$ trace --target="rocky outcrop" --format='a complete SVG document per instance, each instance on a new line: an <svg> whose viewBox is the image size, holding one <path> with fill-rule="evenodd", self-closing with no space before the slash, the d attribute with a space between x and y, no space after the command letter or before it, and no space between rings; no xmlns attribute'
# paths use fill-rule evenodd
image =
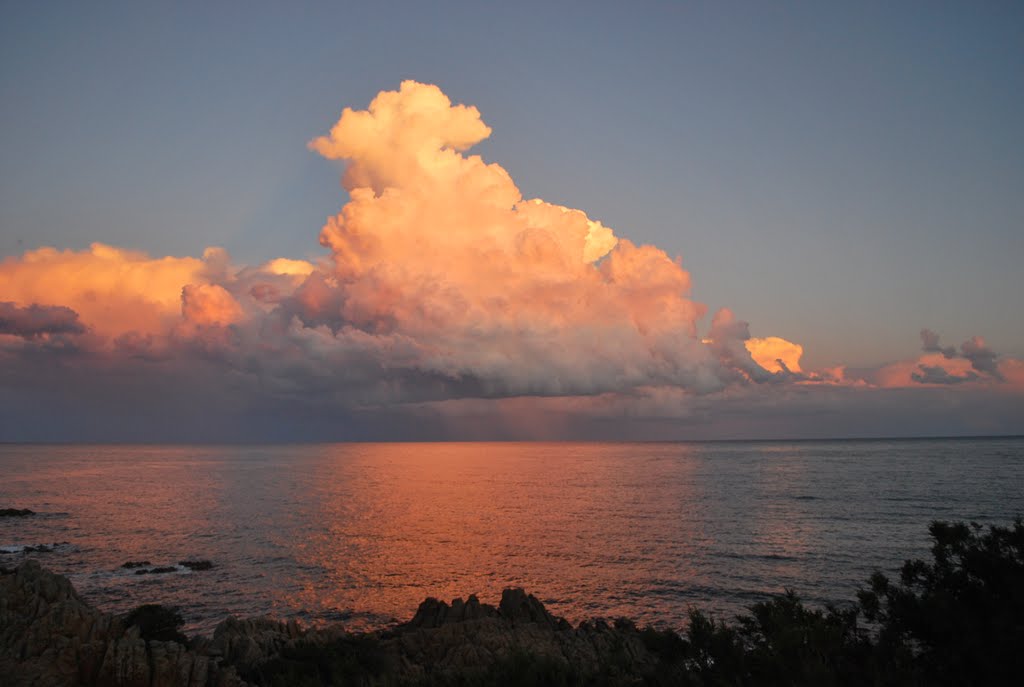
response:
<svg viewBox="0 0 1024 687"><path fill-rule="evenodd" d="M134 687L178 686L187 687L240 687L245 684L232 668L224 666L213 657L192 650L176 642L143 639L138 626L127 626L123 618L97 611L83 601L66 578L43 569L35 560L29 560L0 577L0 676L12 687L75 685L92 685Z"/></svg>
<svg viewBox="0 0 1024 687"><path fill-rule="evenodd" d="M551 615L539 600L520 589L506 589L497 608L481 603L472 595L466 602L458 599L449 605L432 598L423 602L413 619L381 638L382 646L393 649L408 675L432 683L457 683L475 679L487 681L497 667L531 661L544 667L569 684L589 684L599 678L605 684L642 684L644 679L656 675L665 676L683 669L648 647L652 635L677 637L674 633L642 632L630 621L620 620L610 623L600 620L585 622L575 629L564 619Z"/></svg>
<svg viewBox="0 0 1024 687"><path fill-rule="evenodd" d="M574 628L565 620L551 615L539 600L520 589L506 589L497 607L480 602L475 596L449 604L432 598L423 602L411 620L382 632L353 635L338 626L306 630L292 622L284 623L265 618L224 620L211 637L169 642L168 637L181 637L172 626L177 613L159 606L146 606L126 616L107 615L85 604L65 577L49 572L32 560L0 576L0 675L14 687L45 685L119 687L239 687L268 684L309 685L331 684L398 685L492 684L508 682L509 675L525 675L525 684L539 680L561 684L674 684L684 675L676 647L682 640L673 633L639 630L630 621L591 621Z"/></svg>
<svg viewBox="0 0 1024 687"><path fill-rule="evenodd" d="M36 514L32 510L28 509L0 508L0 517L25 517Z"/></svg>

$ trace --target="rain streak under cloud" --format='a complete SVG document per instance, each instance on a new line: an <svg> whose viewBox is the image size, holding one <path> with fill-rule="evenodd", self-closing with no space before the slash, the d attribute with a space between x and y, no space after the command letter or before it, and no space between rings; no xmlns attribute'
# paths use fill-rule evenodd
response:
<svg viewBox="0 0 1024 687"><path fill-rule="evenodd" d="M997 355L977 336L957 348L940 346L938 335L924 329L921 355L872 370L803 370L801 345L775 336L751 338L748 325L725 308L709 315L690 295L690 276L680 261L654 246L636 245L583 211L523 197L505 168L467 152L491 133L475 106L453 105L438 87L406 80L397 91L382 91L365 110L345 109L328 134L310 141L311 150L345 164L343 183L350 200L321 229L319 241L330 253L317 263L281 258L256 266L235 265L224 249L207 248L200 257L160 257L100 244L79 252L43 247L0 262L0 408L31 426L68 421L70 428L117 426L113 419L128 408L154 408L154 417L141 426L157 433L200 413L205 419L200 437L243 438L252 425L272 416L296 438L375 436L402 422L404 434L455 437L468 435L553 438L577 436L611 419L625 438L640 438L658 422L654 438L707 438L700 431L758 435L782 414L868 417L872 405L897 415L923 405L948 413L949 392L969 401L966 429L991 423L1020 430L1024 362ZM48 404L62 409L63 419L38 410ZM11 419L3 438L19 438ZM770 323L757 323L756 331L771 334Z"/></svg>

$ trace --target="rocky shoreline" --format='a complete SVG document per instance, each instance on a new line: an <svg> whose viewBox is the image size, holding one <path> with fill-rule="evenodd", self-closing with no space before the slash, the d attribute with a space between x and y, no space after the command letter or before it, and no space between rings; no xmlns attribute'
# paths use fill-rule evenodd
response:
<svg viewBox="0 0 1024 687"><path fill-rule="evenodd" d="M555 684L676 684L684 678L678 645L684 640L674 633L640 628L628 620L585 622L576 627L550 614L539 600L520 589L506 589L497 607L481 602L474 596L450 604L434 599L425 599L411 620L380 632L352 634L339 625L311 629L266 618L240 619L230 617L217 626L212 637L185 638L176 631L173 610L151 605L130 614L112 615L93 608L78 595L69 580L30 560L0 573L0 676L13 687L52 685L114 687L242 687L248 685L311 685L334 684L389 685Z"/></svg>
<svg viewBox="0 0 1024 687"><path fill-rule="evenodd" d="M1024 597L1024 522L1019 517L1008 527L936 521L929 526L933 560L906 560L896 582L877 571L857 593L856 601L820 609L806 608L792 590L753 605L730 624L691 608L685 637L670 631L640 629L627 620L585 622L575 627L548 612L540 601L520 589L506 589L496 607L472 597L447 603L427 598L409 621L377 632L349 633L340 625L312 629L264 618L224 620L209 637L184 637L181 617L176 609L148 603L120 616L101 612L84 602L67 579L29 560L12 569L0 567L0 683L5 687L65 686L140 687L317 687L328 685L452 687L534 685L565 687L637 685L722 686L789 685L793 687L907 685L947 687L1019 685L1024 669L1024 655L1020 652ZM132 561L130 568L145 568L149 561ZM205 568L209 561L181 561Z"/></svg>

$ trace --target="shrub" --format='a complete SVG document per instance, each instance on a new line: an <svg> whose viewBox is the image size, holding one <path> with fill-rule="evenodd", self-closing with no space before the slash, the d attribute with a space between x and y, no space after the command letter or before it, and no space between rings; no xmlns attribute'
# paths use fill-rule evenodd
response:
<svg viewBox="0 0 1024 687"><path fill-rule="evenodd" d="M857 593L864 617L878 626L877 651L883 665L893 672L915 674L922 683L936 685L990 685L1015 684L1024 670L1021 649L1024 644L1024 525L1018 518L1011 527L990 526L987 530L976 524L933 522L929 529L933 542L931 564L917 559L904 563L897 584L878 572L871 578L868 588Z"/></svg>
<svg viewBox="0 0 1024 687"><path fill-rule="evenodd" d="M178 609L157 604L146 604L136 608L127 615L125 622L128 627L135 625L139 627L141 637L147 640L168 641L173 641L184 644L188 641L185 635L181 633L180 629L183 624L183 619Z"/></svg>

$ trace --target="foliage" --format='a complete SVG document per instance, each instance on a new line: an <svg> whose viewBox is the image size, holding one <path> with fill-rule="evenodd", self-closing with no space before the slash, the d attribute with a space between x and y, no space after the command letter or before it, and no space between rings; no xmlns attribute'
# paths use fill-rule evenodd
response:
<svg viewBox="0 0 1024 687"><path fill-rule="evenodd" d="M549 687L568 687L584 684L580 676L563 661L558 661L550 657L538 655L519 649L513 651L507 656L496 661L477 684L499 687L531 687L537 685Z"/></svg>
<svg viewBox="0 0 1024 687"><path fill-rule="evenodd" d="M693 610L687 637L687 664L692 685L1017 685L1024 669L1020 649L1024 644L1024 527L1019 519L1009 528L935 522L930 527L933 562L914 560L905 562L896 585L880 572L871 577L868 589L859 591L857 603L847 608L806 609L792 591L754 606L731 627Z"/></svg>
<svg viewBox="0 0 1024 687"><path fill-rule="evenodd" d="M395 666L393 657L387 653L376 638L370 635L348 635L324 645L305 642L284 649L280 656L260 665L246 678L256 684L274 687L318 687L322 685L386 685L395 684Z"/></svg>
<svg viewBox="0 0 1024 687"><path fill-rule="evenodd" d="M913 672L924 685L985 685L1016 684L1024 670L1021 649L1024 645L1024 525L1018 518L1010 528L992 526L986 531L976 524L933 522L929 529L933 541L931 565L920 560L906 561L896 584L879 572L871 578L869 588L857 594L864 617L879 626L877 650L893 668Z"/></svg>
<svg viewBox="0 0 1024 687"><path fill-rule="evenodd" d="M183 644L187 643L187 638L180 630L184 621L178 609L158 604L146 604L136 608L126 616L125 623L127 627L138 626L142 639L161 641L173 641Z"/></svg>

